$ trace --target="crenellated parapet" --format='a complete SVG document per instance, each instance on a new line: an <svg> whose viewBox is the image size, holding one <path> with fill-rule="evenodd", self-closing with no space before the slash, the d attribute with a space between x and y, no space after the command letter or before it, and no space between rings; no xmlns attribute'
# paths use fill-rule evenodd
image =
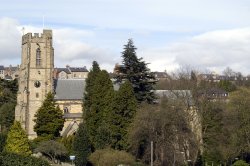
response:
<svg viewBox="0 0 250 166"><path fill-rule="evenodd" d="M22 36L22 45L23 45L29 42L33 43L37 43L44 42L47 40L52 40L52 30L43 30L43 33L28 33Z"/></svg>

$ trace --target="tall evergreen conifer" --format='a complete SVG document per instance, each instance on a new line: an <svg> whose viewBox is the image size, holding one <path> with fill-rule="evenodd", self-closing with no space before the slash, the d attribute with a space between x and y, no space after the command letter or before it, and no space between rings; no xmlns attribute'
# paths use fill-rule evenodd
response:
<svg viewBox="0 0 250 166"><path fill-rule="evenodd" d="M101 70L103 71L98 72L93 86L91 92L92 90L91 103L90 110L86 112L86 121L87 129L90 135L90 140L96 150L104 147L108 144L109 144L110 140L111 139L109 130L110 122L110 114L112 113L113 105L114 93L112 81L110 80L109 75L105 70Z"/></svg>
<svg viewBox="0 0 250 166"><path fill-rule="evenodd" d="M94 91L95 80L97 76L97 74L101 71L99 65L96 61L93 61L92 65L92 69L90 71L88 75L88 78L86 79L86 83L83 102L84 103L83 107L84 119L86 119L85 115L86 116L88 117L91 116L90 108L92 104L92 99Z"/></svg>
<svg viewBox="0 0 250 166"><path fill-rule="evenodd" d="M142 58L137 58L136 51L137 48L134 46L133 41L132 39L129 39L127 44L123 46L125 47L123 53L122 51L123 65L119 67L119 73L116 77L117 82L121 82L125 79L129 81L132 84L136 98L138 102L146 101L149 103L153 103L155 99L155 96L153 90L153 85L154 85L156 81L154 75L152 74L144 61L142 61Z"/></svg>
<svg viewBox="0 0 250 166"><path fill-rule="evenodd" d="M15 116L15 105L17 104L13 103L9 102L10 103L4 103L0 108L0 129L3 133L3 131L8 131L12 124L13 124Z"/></svg>
<svg viewBox="0 0 250 166"><path fill-rule="evenodd" d="M112 127L113 135L112 146L116 149L120 150L124 150L127 149L128 145L127 136L128 128L132 121L136 112L137 103L133 90L133 88L130 82L126 81L126 82L122 84L119 90L116 95L115 99L114 114L113 112L112 123Z"/></svg>
<svg viewBox="0 0 250 166"><path fill-rule="evenodd" d="M42 105L39 109L35 115L35 117L34 122L36 123L34 127L34 131L36 132L38 136L51 137L58 137L60 136L60 132L62 129L64 125L63 113L62 112L59 108L59 107L55 105L54 96L52 93L48 93Z"/></svg>
<svg viewBox="0 0 250 166"><path fill-rule="evenodd" d="M110 122L110 113L112 112L113 104L114 93L112 81L111 81L107 72L103 70L101 71L97 62L95 60L92 65L92 68L86 80L86 83L83 103L84 103L83 109L84 115L84 119L87 131L88 131L90 141L93 149L99 149L104 147L109 144L111 139Z"/></svg>
<svg viewBox="0 0 250 166"><path fill-rule="evenodd" d="M91 144L90 144L87 130L85 124L81 123L78 129L73 142L73 152L76 157L75 164L77 166L82 166L87 164L87 159L91 152Z"/></svg>
<svg viewBox="0 0 250 166"><path fill-rule="evenodd" d="M13 125L11 127L9 132L8 133L6 143L4 150L6 152L11 153L15 153L20 155L27 156L31 155L31 153L32 153L30 149L29 142L27 135L23 129L22 128L20 122L15 121Z"/></svg>

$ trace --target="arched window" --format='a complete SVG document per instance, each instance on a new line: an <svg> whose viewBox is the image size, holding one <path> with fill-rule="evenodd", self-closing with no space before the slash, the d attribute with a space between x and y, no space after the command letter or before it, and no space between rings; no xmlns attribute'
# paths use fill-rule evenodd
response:
<svg viewBox="0 0 250 166"><path fill-rule="evenodd" d="M37 67L41 66L41 52L40 48L37 48L36 53L36 65Z"/></svg>
<svg viewBox="0 0 250 166"><path fill-rule="evenodd" d="M68 107L64 107L64 113L69 113Z"/></svg>

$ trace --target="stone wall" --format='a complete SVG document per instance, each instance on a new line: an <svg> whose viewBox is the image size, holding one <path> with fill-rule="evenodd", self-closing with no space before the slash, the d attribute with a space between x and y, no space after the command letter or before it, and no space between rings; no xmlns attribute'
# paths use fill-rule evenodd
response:
<svg viewBox="0 0 250 166"><path fill-rule="evenodd" d="M21 63L19 71L20 74L18 82L19 82L19 89L17 98L16 115L16 120L20 121L23 126L27 132L29 138L35 138L36 134L33 130L34 124L33 119L34 121L34 116L36 112L39 108L44 100L47 93L51 91L53 87L52 81L52 77L54 66L54 51L52 43L52 30L43 30L43 34L36 34L32 35L31 33L25 34L22 38L22 52ZM37 49L39 48L41 52L41 64L37 66ZM34 85L37 82L39 82L39 86Z"/></svg>

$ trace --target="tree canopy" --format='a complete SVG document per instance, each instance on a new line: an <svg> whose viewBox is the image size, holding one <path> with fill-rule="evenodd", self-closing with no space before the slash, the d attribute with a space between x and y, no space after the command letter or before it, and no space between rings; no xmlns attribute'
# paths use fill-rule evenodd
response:
<svg viewBox="0 0 250 166"><path fill-rule="evenodd" d="M100 149L102 150L98 150L91 154L89 158L90 161L93 166L112 166L123 165L127 165L140 166L138 162L138 165L135 161L134 157L130 154L124 151L120 151L111 149Z"/></svg>
<svg viewBox="0 0 250 166"><path fill-rule="evenodd" d="M89 136L90 141L94 149L99 149L109 144L111 139L110 122L110 117L113 109L114 91L112 82L109 77L109 74L104 70L100 70L97 62L93 62L93 66L89 76L86 82L86 90L84 100L84 114L85 114L84 119Z"/></svg>
<svg viewBox="0 0 250 166"><path fill-rule="evenodd" d="M142 58L138 58L136 54L136 50L137 48L135 47L132 39L129 39L127 44L125 45L124 46L124 50L122 53L122 57L123 59L122 64L119 68L115 78L117 82L121 83L125 80L127 80L132 84L135 95L138 102L142 102L145 101L149 103L153 103L154 102L156 97L155 96L153 91L154 89L153 85L156 83L156 80L153 74L152 74L147 66L147 63L142 60Z"/></svg>
<svg viewBox="0 0 250 166"><path fill-rule="evenodd" d="M0 79L0 105L3 105L1 104L9 102L14 103L16 103L16 96L18 89L17 81L16 79L14 80L8 80Z"/></svg>
<svg viewBox="0 0 250 166"><path fill-rule="evenodd" d="M0 131L4 132L8 131L11 125L13 124L14 120L15 112L16 98L18 87L16 78L15 80L5 80L0 78L0 128L1 126Z"/></svg>
<svg viewBox="0 0 250 166"><path fill-rule="evenodd" d="M113 133L112 137L112 146L116 149L121 150L125 150L128 148L128 144L127 135L128 129L134 118L137 108L137 103L133 90L131 83L127 80L126 82L122 84L119 90L116 94L115 97L114 108L112 116L112 129Z"/></svg>
<svg viewBox="0 0 250 166"><path fill-rule="evenodd" d="M232 118L230 122L233 123L232 134L233 138L234 136L234 142L236 146L237 144L239 154L241 155L245 154L250 153L250 89L246 88L240 88L240 89L230 94L229 109L231 113L231 118Z"/></svg>
<svg viewBox="0 0 250 166"><path fill-rule="evenodd" d="M88 132L85 125L82 123L81 122L78 129L73 142L73 153L76 157L75 162L76 166L79 166L86 165L88 156L90 155L91 151L91 144L89 140Z"/></svg>
<svg viewBox="0 0 250 166"><path fill-rule="evenodd" d="M5 131L6 131L10 128L14 121L15 111L15 103L7 102L9 103L4 103L0 108L0 124L1 128L0 130L4 132Z"/></svg>
<svg viewBox="0 0 250 166"><path fill-rule="evenodd" d="M88 78L86 80L86 84L84 93L84 97L83 101L84 105L83 106L83 110L84 116L87 116L89 117L92 112L90 112L90 109L93 102L92 100L94 93L94 88L93 88L95 84L95 80L99 72L101 71L99 65L96 61L93 61L92 66L92 68L88 74ZM86 117L84 117L85 120Z"/></svg>
<svg viewBox="0 0 250 166"><path fill-rule="evenodd" d="M24 156L12 153L0 153L0 165L3 166L50 166L50 165L47 161L40 159L36 157L28 156Z"/></svg>
<svg viewBox="0 0 250 166"><path fill-rule="evenodd" d="M64 145L58 142L53 140L49 140L49 141L40 142L38 146L35 150L35 152L39 152L46 156L48 156L52 162L53 161L55 163L59 162L57 161L59 160L63 157L65 157L68 153Z"/></svg>
<svg viewBox="0 0 250 166"><path fill-rule="evenodd" d="M197 140L194 134L188 121L189 115L184 111L185 107L181 105L182 101L178 102L178 100L171 101L170 99L165 99L159 104L151 105L147 104L138 110L129 132L129 141L131 145L129 149L131 153L146 164L150 164L150 146L152 141L154 145L154 165L183 165L186 159L190 159L195 162L196 156L198 151Z"/></svg>
<svg viewBox="0 0 250 166"><path fill-rule="evenodd" d="M10 153L14 153L25 156L29 156L32 153L30 148L29 141L27 135L23 129L22 128L20 122L15 121L13 125L11 127L9 132L8 133L6 143L4 150L6 152Z"/></svg>
<svg viewBox="0 0 250 166"><path fill-rule="evenodd" d="M62 129L64 125L63 113L62 112L59 108L59 107L55 105L54 96L52 93L48 93L41 107L40 107L35 115L34 123L35 122L34 130L37 134L39 136L45 136L58 137L60 136L60 132Z"/></svg>

